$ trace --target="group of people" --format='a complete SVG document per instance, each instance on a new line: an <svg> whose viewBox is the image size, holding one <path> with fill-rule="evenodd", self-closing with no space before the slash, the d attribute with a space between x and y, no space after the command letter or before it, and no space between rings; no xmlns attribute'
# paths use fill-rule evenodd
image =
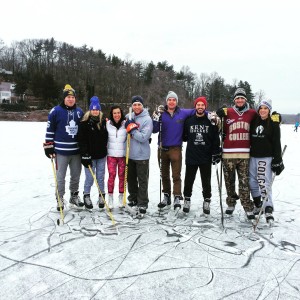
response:
<svg viewBox="0 0 300 300"><path fill-rule="evenodd" d="M212 193L211 184L211 168L222 160L227 196L226 200L227 206L225 213L231 216L239 198L248 219L254 219L261 209L265 212L267 221L273 219L273 209L272 192L273 172L278 176L284 168L282 158L280 136L280 119L278 114L271 115L272 107L270 101L262 101L256 110L250 109L244 89L240 88L235 91L232 108L219 108L216 113L208 111L207 97L202 96L194 99L194 109L185 109L178 107L178 95L171 90L167 95L165 104L158 107L151 117L144 107L144 99L140 96L132 96L131 111L125 116L119 105L111 107L109 118L104 118L98 96L92 96L89 109L85 114L76 105L76 92L70 85L66 85L63 92L63 102L51 110L49 114L44 148L46 156L56 161L57 177L57 210L64 209L65 179L68 166L70 170L70 205L79 208L93 209L93 204L90 195L91 188L96 178L99 191L98 206L103 209L105 202L105 167L107 163L108 175L107 189L109 208L113 208L113 199L115 180L118 171L119 181L119 204L120 208L128 199L128 206L143 216L147 210L149 202L148 192L149 174L150 145L152 133L158 133L158 150L157 154L162 186L158 208L162 210L170 207L173 199L174 210L182 209L186 214L190 211L193 188L198 168L201 176L203 203L203 213L210 214L210 205ZM186 166L182 197L181 173L182 165L182 142L187 142L185 157ZM82 202L78 192L81 169L81 163L84 167L85 178ZM128 198L123 200L125 187L128 186ZM236 174L238 178L238 194L235 185ZM250 199L250 192L254 200Z"/></svg>
<svg viewBox="0 0 300 300"><path fill-rule="evenodd" d="M74 89L70 85L66 85L63 91L63 101L59 105L54 107L49 113L44 148L46 156L55 160L56 164L57 193L56 197L57 203L57 210L64 209L65 202L64 198L65 192L66 175L68 167L70 171L70 183L69 187L70 193L70 206L78 208L82 208L93 209L93 204L90 195L91 188L96 178L99 192L98 204L99 208L104 208L105 202L105 168L107 163L109 176L107 184L108 194L108 203L111 209L113 206L113 197L116 175L118 171L119 183L119 202L122 203L124 190L125 156L126 147L125 146L127 135L125 127L125 117L120 106L112 106L110 112L110 118L107 120L103 115L100 102L98 96L93 96L90 100L89 110L84 114L82 110L76 105L76 94ZM81 163L84 167L85 177L83 196L83 203L79 194L79 182L82 168Z"/></svg>
<svg viewBox="0 0 300 300"><path fill-rule="evenodd" d="M280 133L280 115L276 113L271 115L272 107L270 101L262 101L258 104L257 111L249 107L246 94L244 89L239 88L235 91L234 98L234 105L229 108L221 108L216 112L222 120L223 151L222 156L225 184L227 192L227 196L226 200L227 206L225 213L230 215L234 212L237 201L239 198L249 220L254 218L262 210L265 214L267 221L274 220L272 213L274 208L272 197L272 193L273 171L277 176L283 171L284 167L282 159L282 155ZM235 183L236 173L238 177L238 193L237 195ZM249 198L251 193L253 201Z"/></svg>

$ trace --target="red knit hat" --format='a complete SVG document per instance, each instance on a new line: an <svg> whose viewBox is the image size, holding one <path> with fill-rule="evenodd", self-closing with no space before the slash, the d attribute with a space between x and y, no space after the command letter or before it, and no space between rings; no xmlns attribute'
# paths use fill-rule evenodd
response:
<svg viewBox="0 0 300 300"><path fill-rule="evenodd" d="M205 107L206 110L208 106L207 102L206 97L202 96L200 97L198 97L198 98L194 100L194 107L196 107L196 105L199 101L200 102L204 103Z"/></svg>

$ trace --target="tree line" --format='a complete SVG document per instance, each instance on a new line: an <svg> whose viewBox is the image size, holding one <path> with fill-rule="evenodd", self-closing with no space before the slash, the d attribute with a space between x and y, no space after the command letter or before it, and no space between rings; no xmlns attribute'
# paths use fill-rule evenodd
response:
<svg viewBox="0 0 300 300"><path fill-rule="evenodd" d="M108 55L85 45L77 47L64 42L58 42L53 38L48 39L29 39L13 42L9 47L0 39L0 68L12 71L13 75L0 74L0 80L12 80L15 84L15 93L19 95L31 95L42 100L43 106L48 108L61 102L62 88L67 82L73 86L80 100L84 100L86 104L93 95L97 95L101 99L101 104L112 103L129 104L132 95L142 95L147 106L152 109L163 103L169 90L173 90L178 94L180 107L191 107L194 99L201 95L207 96L211 111L225 104L231 106L234 91L238 87L243 87L246 91L250 105L254 106L255 98L264 96L262 91L256 94L252 92L250 83L236 80L231 84L225 83L224 79L215 72L210 74L204 73L198 75L192 72L188 66L182 67L180 71L176 72L173 66L166 61L156 63L151 62L133 61L128 58L121 59L115 55Z"/></svg>

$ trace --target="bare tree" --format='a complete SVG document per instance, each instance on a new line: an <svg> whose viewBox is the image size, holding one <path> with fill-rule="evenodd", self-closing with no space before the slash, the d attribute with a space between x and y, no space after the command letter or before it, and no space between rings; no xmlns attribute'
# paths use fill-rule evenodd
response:
<svg viewBox="0 0 300 300"><path fill-rule="evenodd" d="M255 103L257 106L259 102L260 103L266 96L264 91L263 90L259 90L259 91L255 93Z"/></svg>

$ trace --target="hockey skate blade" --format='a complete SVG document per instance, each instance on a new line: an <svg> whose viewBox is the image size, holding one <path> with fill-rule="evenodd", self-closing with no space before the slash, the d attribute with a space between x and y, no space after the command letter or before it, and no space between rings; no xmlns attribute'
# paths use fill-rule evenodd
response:
<svg viewBox="0 0 300 300"><path fill-rule="evenodd" d="M69 208L75 211L82 211L86 209L85 206L79 207L81 206L77 206L73 204L69 203Z"/></svg>
<svg viewBox="0 0 300 300"><path fill-rule="evenodd" d="M57 219L57 225L59 226L63 226L64 224L64 220L62 219Z"/></svg>
<svg viewBox="0 0 300 300"><path fill-rule="evenodd" d="M178 207L174 208L174 210L170 210L170 212L168 214L167 219L172 220L170 221L175 221L177 218L177 216L181 208L182 207Z"/></svg>
<svg viewBox="0 0 300 300"><path fill-rule="evenodd" d="M129 213L131 215L135 217L138 213L139 212L126 204L125 209L125 211Z"/></svg>
<svg viewBox="0 0 300 300"><path fill-rule="evenodd" d="M174 207L174 213L176 216L181 209L181 206L176 206L178 207Z"/></svg>
<svg viewBox="0 0 300 300"><path fill-rule="evenodd" d="M249 240L253 241L257 241L261 239L260 238L255 232L251 232L248 237L249 239Z"/></svg>
<svg viewBox="0 0 300 300"><path fill-rule="evenodd" d="M143 219L145 215L146 214L143 214L137 213L135 217L138 219Z"/></svg>
<svg viewBox="0 0 300 300"><path fill-rule="evenodd" d="M168 211L164 210L165 211L159 210L155 212L150 216L158 218L165 218L168 213Z"/></svg>
<svg viewBox="0 0 300 300"><path fill-rule="evenodd" d="M167 205L163 207L158 207L158 210L162 212L167 211L171 208L171 205Z"/></svg>

